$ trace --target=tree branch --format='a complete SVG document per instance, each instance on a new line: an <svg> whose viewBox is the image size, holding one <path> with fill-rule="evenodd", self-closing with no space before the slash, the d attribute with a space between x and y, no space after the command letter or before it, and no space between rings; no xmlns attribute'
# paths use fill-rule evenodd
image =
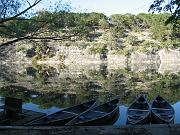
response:
<svg viewBox="0 0 180 135"><path fill-rule="evenodd" d="M20 37L22 38L15 39L1 44L0 47L6 46L7 45L12 44L16 42L18 42L27 38L28 37Z"/></svg>
<svg viewBox="0 0 180 135"><path fill-rule="evenodd" d="M0 20L0 24L1 24L8 21L12 20L18 17L26 12L35 6L40 2L43 0L38 0L36 1L30 6L21 12L12 17L7 18L7 19Z"/></svg>
<svg viewBox="0 0 180 135"><path fill-rule="evenodd" d="M28 36L23 37L15 39L12 40L5 43L2 43L0 46L1 47L15 43L20 41L28 39L26 40L50 40L59 41L57 40L62 41L63 40L70 39L72 37L76 36L80 33L78 32L76 33L75 33L71 35L66 35L68 36L65 35L61 37L47 37L49 36L45 37L42 37Z"/></svg>

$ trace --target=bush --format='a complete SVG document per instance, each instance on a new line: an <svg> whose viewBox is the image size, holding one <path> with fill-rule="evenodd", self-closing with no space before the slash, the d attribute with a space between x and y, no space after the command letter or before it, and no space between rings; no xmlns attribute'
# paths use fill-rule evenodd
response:
<svg viewBox="0 0 180 135"><path fill-rule="evenodd" d="M19 52L25 53L27 50L27 48L23 46L20 46L16 48L16 51Z"/></svg>
<svg viewBox="0 0 180 135"><path fill-rule="evenodd" d="M129 37L128 35L127 41L130 45L134 46L138 46L138 38L135 36L130 35Z"/></svg>
<svg viewBox="0 0 180 135"><path fill-rule="evenodd" d="M34 56L31 61L33 65L37 65L37 60L38 60L37 56Z"/></svg>

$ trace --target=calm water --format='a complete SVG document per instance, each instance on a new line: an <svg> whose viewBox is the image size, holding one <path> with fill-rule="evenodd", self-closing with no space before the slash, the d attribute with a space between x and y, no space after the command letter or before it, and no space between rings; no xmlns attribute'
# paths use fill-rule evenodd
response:
<svg viewBox="0 0 180 135"><path fill-rule="evenodd" d="M120 104L120 116L115 125L124 125L126 122L126 113L128 105L133 101L137 94L142 93L146 94L148 100L150 104L157 95L160 95L167 99L172 105L175 110L175 123L180 123L180 116L177 114L180 114L180 75L179 71L167 71L165 70L160 72L157 66L147 65L143 66L129 67L113 67L106 64L75 65L67 66L56 66L52 67L48 66L16 65L4 64L0 66L0 104L3 104L4 98L5 96L9 96L21 98L24 100L23 108L43 112L50 114L59 110L63 108L78 104L96 97L99 97L100 101L104 102L118 95L121 97Z"/></svg>

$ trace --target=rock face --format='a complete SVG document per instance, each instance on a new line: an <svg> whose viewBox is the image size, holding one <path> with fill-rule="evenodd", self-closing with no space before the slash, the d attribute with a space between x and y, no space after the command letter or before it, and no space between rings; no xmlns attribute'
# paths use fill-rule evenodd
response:
<svg viewBox="0 0 180 135"><path fill-rule="evenodd" d="M164 50L160 50L158 53L158 54L160 57L161 63L179 63L180 61L180 51L170 49L166 50L168 49L162 49Z"/></svg>
<svg viewBox="0 0 180 135"><path fill-rule="evenodd" d="M165 49L162 49L164 50L160 50L158 53L159 57L160 57L161 63L159 67L159 71L160 73L171 72L180 72L180 51L168 49L169 50Z"/></svg>
<svg viewBox="0 0 180 135"><path fill-rule="evenodd" d="M155 69L159 71L160 73L169 72L179 72L180 70L180 51L176 50L168 49L164 49L155 54L145 54L137 52L135 52L131 53L131 55L127 57L128 56L119 55L110 50L105 54L101 54L97 53L95 54L91 54L88 49L88 47L82 48L79 47L75 45L67 46L53 43L49 43L54 47L54 57L50 58L46 60L39 61L39 64L49 64L51 65L61 63L61 62L58 58L59 55L63 55L64 59L63 64L68 65L73 65L81 64L79 65L97 64L106 63L108 69L112 69L125 68L130 65L131 70L136 72L143 71L146 69ZM31 54L36 52L34 51L36 50L32 50L32 45L25 45L25 43L21 43L21 44L14 46L14 45L3 47L0 48L0 62L5 63L3 62L22 63L31 63L32 59ZM23 51L23 49L30 50L28 51Z"/></svg>
<svg viewBox="0 0 180 135"><path fill-rule="evenodd" d="M28 44L21 42L23 43L19 43L18 45L12 44L14 45L9 45L1 47L0 48L0 62L5 62L20 63L28 63L30 60L31 59L26 56L26 52L22 50L21 52L20 49L26 49L31 47L32 46Z"/></svg>
<svg viewBox="0 0 180 135"><path fill-rule="evenodd" d="M15 57L16 56L16 52L14 48L16 47L12 46L3 46L5 47L0 47L0 60L3 61L11 59Z"/></svg>
<svg viewBox="0 0 180 135"><path fill-rule="evenodd" d="M156 63L160 60L159 56L156 54L146 54L135 52L137 53L132 53L130 58L133 63L146 63L152 61L150 62Z"/></svg>
<svg viewBox="0 0 180 135"><path fill-rule="evenodd" d="M88 53L87 49L82 49L76 46L68 46L70 47L63 46L59 46L58 49L59 53L60 53L65 56L65 64L74 63L94 63L102 61L100 59L100 54L92 54L92 55Z"/></svg>

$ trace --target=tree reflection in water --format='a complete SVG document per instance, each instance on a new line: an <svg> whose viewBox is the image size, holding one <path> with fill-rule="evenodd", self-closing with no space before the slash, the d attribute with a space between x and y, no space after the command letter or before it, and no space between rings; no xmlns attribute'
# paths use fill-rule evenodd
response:
<svg viewBox="0 0 180 135"><path fill-rule="evenodd" d="M0 82L1 86L0 95L1 97L10 96L15 97L22 98L25 103L32 102L40 105L40 107L45 108L52 107L50 106L64 107L73 105L78 104L84 101L89 100L98 96L102 102L117 95L121 96L121 103L127 105L132 102L132 101L137 94L141 92L146 92L148 95L148 100L152 101L155 96L159 94L166 98L169 102L174 103L180 100L180 73L166 73L162 74L158 73L156 69L150 70L146 70L138 72L133 71L132 72L130 68L126 69L108 69L107 64L101 64L100 66L96 65L94 69L84 68L79 69L64 67L54 67L46 66L26 67L19 70L16 68L11 68L11 66L5 65L1 65L1 75ZM8 80L13 79L10 81Z"/></svg>

